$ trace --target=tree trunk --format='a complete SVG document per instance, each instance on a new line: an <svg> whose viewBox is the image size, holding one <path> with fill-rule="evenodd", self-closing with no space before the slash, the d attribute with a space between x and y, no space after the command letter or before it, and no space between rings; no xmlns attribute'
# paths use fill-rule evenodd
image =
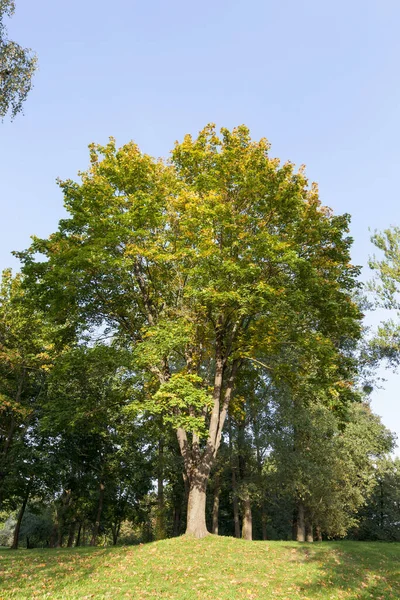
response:
<svg viewBox="0 0 400 600"><path fill-rule="evenodd" d="M205 513L206 505L206 491L208 476L203 475L197 471L191 477L188 502L187 526L186 535L192 536L196 538L202 538L208 535L208 531L206 525Z"/></svg>
<svg viewBox="0 0 400 600"><path fill-rule="evenodd" d="M121 521L118 522L111 525L113 540L113 545L116 546L117 544L118 539L121 525Z"/></svg>
<svg viewBox="0 0 400 600"><path fill-rule="evenodd" d="M164 494L164 441L162 437L160 437L158 447L158 466L157 489L157 511L155 533L155 539L160 540L166 538Z"/></svg>
<svg viewBox="0 0 400 600"><path fill-rule="evenodd" d="M305 521L304 506L302 502L298 502L297 517L297 531L296 538L298 542L304 542L306 538L305 525Z"/></svg>
<svg viewBox="0 0 400 600"><path fill-rule="evenodd" d="M313 527L312 522L307 519L305 524L306 542L311 543L314 541L313 532Z"/></svg>
<svg viewBox="0 0 400 600"><path fill-rule="evenodd" d="M262 501L261 510L261 514L262 534L262 538L264 542L268 539L267 532L267 516L265 507L265 503L266 502Z"/></svg>
<svg viewBox="0 0 400 600"><path fill-rule="evenodd" d="M76 521L74 521L70 524L69 531L67 546L69 548L73 546L74 538L75 538L76 524L77 524Z"/></svg>
<svg viewBox="0 0 400 600"><path fill-rule="evenodd" d="M252 518L251 501L247 492L243 502L243 508L242 531L242 538L251 541L252 539Z"/></svg>
<svg viewBox="0 0 400 600"><path fill-rule="evenodd" d="M212 532L214 535L218 535L218 529L219 507L220 485L220 479L219 474L216 474L214 485L213 507L212 520Z"/></svg>
<svg viewBox="0 0 400 600"><path fill-rule="evenodd" d="M82 523L80 520L79 524L77 537L76 541L75 546L78 547L80 546L81 534L82 527Z"/></svg>
<svg viewBox="0 0 400 600"><path fill-rule="evenodd" d="M29 482L23 501L23 503L18 514L17 521L14 532L13 538L13 542L10 548L14 550L18 549L19 536L20 532L21 525L24 514L29 497L30 493L31 485Z"/></svg>
<svg viewBox="0 0 400 600"><path fill-rule="evenodd" d="M315 531L316 539L318 542L322 542L322 534L321 527L319 526L317 526Z"/></svg>
<svg viewBox="0 0 400 600"><path fill-rule="evenodd" d="M94 525L93 532L90 544L92 546L97 546L97 541L100 523L103 506L104 496L105 490L105 486L103 482L100 482L98 507L95 524Z"/></svg>
<svg viewBox="0 0 400 600"><path fill-rule="evenodd" d="M239 539L240 537L240 526L239 507L237 491L236 472L236 468L234 463L232 433L231 419L232 418L228 417L229 448L231 470L232 488L232 495L233 513L234 525L235 537Z"/></svg>

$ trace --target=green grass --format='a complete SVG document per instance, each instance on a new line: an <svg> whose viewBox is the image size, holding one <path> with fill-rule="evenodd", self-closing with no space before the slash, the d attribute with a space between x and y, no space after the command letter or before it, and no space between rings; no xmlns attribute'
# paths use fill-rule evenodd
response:
<svg viewBox="0 0 400 600"><path fill-rule="evenodd" d="M158 598L216 600L263 599L268 600L317 599L400 599L400 544L341 542L326 542L318 544L299 544L288 542L248 542L231 538L210 536L203 540L182 538L166 540L142 546L98 549L86 548L51 550L20 550L16 552L0 548L0 599L107 599L145 600Z"/></svg>

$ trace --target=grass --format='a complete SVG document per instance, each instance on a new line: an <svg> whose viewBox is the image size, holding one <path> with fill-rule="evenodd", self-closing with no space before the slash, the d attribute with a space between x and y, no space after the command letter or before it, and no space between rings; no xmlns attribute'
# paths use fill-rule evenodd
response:
<svg viewBox="0 0 400 600"><path fill-rule="evenodd" d="M134 547L25 550L15 552L0 548L0 600L11 599L123 599L141 600L156 599L246 600L259 599L271 600L316 599L400 599L400 544L349 542L327 542L310 545L287 542L248 542L231 538L210 536L202 540L177 538Z"/></svg>

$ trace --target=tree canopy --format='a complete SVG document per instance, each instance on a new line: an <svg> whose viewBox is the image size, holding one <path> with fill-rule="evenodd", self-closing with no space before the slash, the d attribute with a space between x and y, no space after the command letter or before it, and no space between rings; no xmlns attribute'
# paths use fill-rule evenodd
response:
<svg viewBox="0 0 400 600"><path fill-rule="evenodd" d="M37 60L35 55L30 49L24 48L12 40L8 39L7 32L4 22L5 17L10 17L14 14L15 8L15 4L14 0L0 0L0 118L4 118L9 113L12 119L22 110L23 105L32 87L32 78L37 67Z"/></svg>
<svg viewBox="0 0 400 600"><path fill-rule="evenodd" d="M332 406L347 402L353 374L343 366L348 360L348 342L359 338L361 313L354 299L358 269L350 264L349 215L336 216L320 203L316 184L310 186L303 170L270 157L267 140L253 141L246 126L217 133L213 125L206 126L195 139L187 135L181 143L176 143L169 161L152 159L131 142L119 149L112 138L107 146L90 146L91 165L78 182L71 180L60 182L69 216L48 239L35 238L29 251L19 254L24 262L24 276L45 309L59 323L77 332L101 330L131 350L134 371L142 376L140 401L147 410L163 416L164 422L175 428L189 487L187 532L200 537L206 534L205 490L223 435L223 428L241 371L249 363L277 377L290 378L292 386L306 386ZM38 253L46 260L37 260Z"/></svg>

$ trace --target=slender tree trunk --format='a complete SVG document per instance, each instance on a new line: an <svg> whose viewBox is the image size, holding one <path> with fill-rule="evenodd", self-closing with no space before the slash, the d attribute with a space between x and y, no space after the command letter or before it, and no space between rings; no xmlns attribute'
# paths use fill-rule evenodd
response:
<svg viewBox="0 0 400 600"><path fill-rule="evenodd" d="M208 474L203 474L196 470L192 475L190 485L188 503L187 526L186 535L192 536L196 538L202 538L208 535L208 531L206 525L205 513L206 505L206 490L208 478Z"/></svg>
<svg viewBox="0 0 400 600"><path fill-rule="evenodd" d="M50 536L49 544L50 548L55 548L57 544L58 534L58 521L53 524Z"/></svg>
<svg viewBox="0 0 400 600"><path fill-rule="evenodd" d="M82 523L80 520L78 528L78 532L76 541L75 546L78 547L80 546L81 537Z"/></svg>
<svg viewBox="0 0 400 600"><path fill-rule="evenodd" d="M251 541L252 539L252 514L250 497L247 491L245 497L243 501L243 509L242 532L242 538Z"/></svg>
<svg viewBox="0 0 400 600"><path fill-rule="evenodd" d="M242 531L242 539L251 541L253 538L253 520L251 510L251 504L250 497L247 491L245 497L243 501L243 508Z"/></svg>
<svg viewBox="0 0 400 600"><path fill-rule="evenodd" d="M158 466L157 489L157 511L155 533L156 540L164 539L166 537L165 516L164 487L164 440L162 435L159 440L158 449Z"/></svg>
<svg viewBox="0 0 400 600"><path fill-rule="evenodd" d="M315 534L317 542L322 542L322 533L321 528L320 526L316 526Z"/></svg>
<svg viewBox="0 0 400 600"><path fill-rule="evenodd" d="M297 524L298 514L297 507L293 509L292 526L292 539L293 541L297 541Z"/></svg>
<svg viewBox="0 0 400 600"><path fill-rule="evenodd" d="M313 527L312 522L307 519L306 520L305 526L306 540L309 544L310 543L314 542L313 529Z"/></svg>
<svg viewBox="0 0 400 600"><path fill-rule="evenodd" d="M75 537L76 525L77 525L76 521L73 521L70 525L69 529L69 533L68 537L67 546L69 548L73 546L74 539Z"/></svg>
<svg viewBox="0 0 400 600"><path fill-rule="evenodd" d="M103 508L104 495L105 491L105 486L103 482L100 482L99 491L99 495L98 506L95 524L94 525L93 532L90 544L92 546L97 546L97 541L100 524L101 517Z"/></svg>
<svg viewBox="0 0 400 600"><path fill-rule="evenodd" d="M221 489L220 486L220 477L218 472L215 477L214 486L213 504L212 523L212 532L214 535L218 535L218 530L219 508L219 498Z"/></svg>
<svg viewBox="0 0 400 600"><path fill-rule="evenodd" d="M379 480L380 494L380 527L383 531L384 525L384 501L383 484L382 479L380 482Z"/></svg>
<svg viewBox="0 0 400 600"><path fill-rule="evenodd" d="M173 537L176 537L180 535L181 528L182 506L182 494L175 490L173 498L173 503L174 507L173 512Z"/></svg>
<svg viewBox="0 0 400 600"><path fill-rule="evenodd" d="M232 430L231 419L232 418L228 417L229 448L230 460L231 471L232 489L232 495L233 513L234 525L235 537L240 539L240 524L239 507L237 489L236 471L236 467L234 463L233 450Z"/></svg>
<svg viewBox="0 0 400 600"><path fill-rule="evenodd" d="M17 521L14 531L13 540L11 547L11 549L18 550L18 545L21 525L24 514L29 497L31 488L31 483L29 482L23 501L22 505L18 514Z"/></svg>
<svg viewBox="0 0 400 600"><path fill-rule="evenodd" d="M262 538L265 542L268 538L267 531L267 516L265 507L265 503L266 502L262 501L261 510L261 516L262 534Z"/></svg>
<svg viewBox="0 0 400 600"><path fill-rule="evenodd" d="M113 545L116 546L117 544L118 539L121 525L121 521L120 521L111 525L113 540Z"/></svg>
<svg viewBox="0 0 400 600"><path fill-rule="evenodd" d="M302 502L298 502L297 513L297 536L296 538L298 542L304 542L306 538L305 525L305 519L304 506Z"/></svg>

